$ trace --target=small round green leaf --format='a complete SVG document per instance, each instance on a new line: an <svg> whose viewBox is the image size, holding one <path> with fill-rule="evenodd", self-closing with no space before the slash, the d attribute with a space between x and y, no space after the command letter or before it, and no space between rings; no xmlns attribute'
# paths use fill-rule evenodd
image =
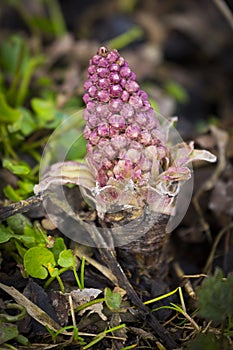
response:
<svg viewBox="0 0 233 350"><path fill-rule="evenodd" d="M44 247L32 247L25 253L24 258L24 264L25 268L29 275L35 278L45 279L48 275L48 270L51 272L55 265L55 261L53 253L51 251Z"/></svg>
<svg viewBox="0 0 233 350"><path fill-rule="evenodd" d="M3 227L5 226L1 224L0 225L0 243L4 243L8 241L13 237L11 236L14 236L10 228Z"/></svg>
<svg viewBox="0 0 233 350"><path fill-rule="evenodd" d="M68 267L73 267L75 262L74 259L74 257L71 250L63 250L59 255L58 263L61 267L70 268Z"/></svg>
<svg viewBox="0 0 233 350"><path fill-rule="evenodd" d="M117 311L120 307L121 301L121 297L120 293L116 292L112 292L110 288L105 288L104 293L105 298L105 302L108 308L112 311Z"/></svg>

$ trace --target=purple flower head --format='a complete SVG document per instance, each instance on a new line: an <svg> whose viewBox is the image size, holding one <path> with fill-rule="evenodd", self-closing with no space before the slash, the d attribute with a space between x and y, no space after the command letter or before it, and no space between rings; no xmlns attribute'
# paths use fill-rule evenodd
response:
<svg viewBox="0 0 233 350"><path fill-rule="evenodd" d="M141 158L146 158L147 151L146 148L154 144L153 140L152 131L158 127L159 123L156 118L152 108L147 108L150 104L146 93L140 90L139 84L135 81L135 75L129 67L127 62L121 57L117 50L109 51L104 48L100 48L97 53L90 61L90 65L88 69L88 80L84 83L85 95L84 102L88 101L88 109L91 102L92 106L91 115L85 112L86 128L84 134L89 143L96 146L88 152L87 157L89 163L95 173L97 182L101 188L105 186L109 185L109 181L117 180L132 181L136 187L148 180L149 176L148 171L147 172L139 168L138 164ZM112 159L110 153L106 153L106 149L99 144L97 135L107 140L109 145L116 150ZM103 154L103 159L108 159L112 166L99 168L99 162L94 156L96 151ZM96 71L100 80L91 79ZM140 146L135 149L135 142ZM108 107L105 111L101 106ZM103 110L102 116L99 110Z"/></svg>
<svg viewBox="0 0 233 350"><path fill-rule="evenodd" d="M169 200L174 198L179 188L178 184L188 180L192 174L186 164L191 161L194 153L193 144L189 145L183 144L178 147L168 146L168 131L172 123L171 121L161 125L149 101L148 96L140 87L136 80L136 76L127 63L116 50L110 51L102 46L90 61L90 65L88 69L88 78L84 85L84 99L89 113L85 113L86 126L84 136L92 147L88 148L87 157L88 164L94 174L98 190L95 191L96 198L108 209L114 203L125 206L132 204L143 206L148 200L153 208L154 197L158 203L169 203ZM207 152L203 159L214 161L214 157ZM167 209L170 215L172 209ZM160 210L157 205L156 210ZM102 115L99 111L103 111Z"/></svg>

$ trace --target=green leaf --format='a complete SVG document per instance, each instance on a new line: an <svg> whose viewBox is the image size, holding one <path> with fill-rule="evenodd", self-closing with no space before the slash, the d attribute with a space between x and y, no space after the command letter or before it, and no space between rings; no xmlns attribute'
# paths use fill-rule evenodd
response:
<svg viewBox="0 0 233 350"><path fill-rule="evenodd" d="M169 95L173 97L177 102L184 103L188 101L188 95L185 89L179 84L174 81L168 81L165 85L165 89Z"/></svg>
<svg viewBox="0 0 233 350"><path fill-rule="evenodd" d="M115 311L119 310L121 302L121 297L120 293L116 292L112 292L110 288L105 288L104 292L105 300L107 306L111 311Z"/></svg>
<svg viewBox="0 0 233 350"><path fill-rule="evenodd" d="M197 334L196 338L193 339L188 342L187 343L184 348L186 350L218 350L223 349L217 341L215 337L211 335L207 334Z"/></svg>
<svg viewBox="0 0 233 350"><path fill-rule="evenodd" d="M19 180L18 183L18 187L19 185L20 192L22 195L25 194L29 194L33 192L34 185L35 184L31 182L26 180L23 181Z"/></svg>
<svg viewBox="0 0 233 350"><path fill-rule="evenodd" d="M14 234L14 233L11 229L11 228L3 226L4 225L0 224L0 243L4 243L8 241L12 238L15 238L17 240L22 241L22 242L27 244L31 242L32 240L32 238L30 237L26 237L23 235Z"/></svg>
<svg viewBox="0 0 233 350"><path fill-rule="evenodd" d="M17 214L13 216L8 218L7 221L7 223L14 233L22 235L24 234L24 230L26 226L31 227L32 227L31 221L25 216L22 214Z"/></svg>
<svg viewBox="0 0 233 350"><path fill-rule="evenodd" d="M23 259L24 256L27 251L26 247L25 249L16 239L15 244L15 245L19 254L22 259Z"/></svg>
<svg viewBox="0 0 233 350"><path fill-rule="evenodd" d="M7 185L3 190L6 197L11 200L14 201L19 201L26 198L33 193L34 183L31 182L26 180L23 181L19 180L18 183L18 187L19 188L15 189L10 185Z"/></svg>
<svg viewBox="0 0 233 350"><path fill-rule="evenodd" d="M46 123L49 121L54 120L56 111L54 103L52 100L46 100L37 98L33 98L31 101L31 104L33 109L37 115L39 124L41 126L46 126Z"/></svg>
<svg viewBox="0 0 233 350"><path fill-rule="evenodd" d="M8 130L11 134L12 133L20 131L24 136L28 136L29 135L38 128L38 126L35 121L32 115L29 110L25 109L26 108L19 107L19 110L21 113L20 117L15 123L8 126Z"/></svg>
<svg viewBox="0 0 233 350"><path fill-rule="evenodd" d="M13 339L17 337L19 333L18 334L18 330L17 326L10 323L8 323L0 322L0 344L2 344L9 341L9 340ZM1 349L3 349L2 347Z"/></svg>
<svg viewBox="0 0 233 350"><path fill-rule="evenodd" d="M3 161L3 167L8 169L9 170L14 174L19 175L25 175L30 173L31 169L29 165L25 162L21 161L13 161L15 160L5 158Z"/></svg>
<svg viewBox="0 0 233 350"><path fill-rule="evenodd" d="M123 48L136 40L142 38L143 36L143 31L141 27L135 25L127 31L110 40L107 45L108 47L112 47L117 49L119 50Z"/></svg>
<svg viewBox="0 0 233 350"><path fill-rule="evenodd" d="M49 272L54 271L55 263L54 255L51 251L44 247L32 247L25 253L24 258L24 264L25 268L29 275L35 278L45 279L48 275L48 270L51 271Z"/></svg>
<svg viewBox="0 0 233 350"><path fill-rule="evenodd" d="M29 245L26 246L29 248L33 247L31 246L39 245L43 246L45 245L47 241L46 240L47 237L44 236L36 226L31 227L27 226L24 229L24 237L28 237L31 240Z"/></svg>
<svg viewBox="0 0 233 350"><path fill-rule="evenodd" d="M13 123L17 121L20 117L21 113L18 109L15 109L9 106L6 100L4 95L1 92L0 95L0 122L5 123Z"/></svg>
<svg viewBox="0 0 233 350"><path fill-rule="evenodd" d="M8 228L7 228L2 224L0 224L0 243L4 243L8 241L12 238L13 232Z"/></svg>
<svg viewBox="0 0 233 350"><path fill-rule="evenodd" d="M48 129L55 129L59 124L60 126L61 122L65 120L68 116L66 113L60 111L56 111L54 112L54 116L53 120L45 124L47 125L43 126L46 127Z"/></svg>
<svg viewBox="0 0 233 350"><path fill-rule="evenodd" d="M83 108L83 102L82 98L81 98L77 96L72 96L67 102L65 106L66 110L72 111L75 112L81 108Z"/></svg>
<svg viewBox="0 0 233 350"><path fill-rule="evenodd" d="M73 267L75 263L75 259L71 250L69 249L67 249L63 251L59 254L58 264L62 267L69 268L69 267Z"/></svg>
<svg viewBox="0 0 233 350"><path fill-rule="evenodd" d="M7 71L12 74L16 74L18 67L20 61L22 67L24 65L25 61L27 61L29 57L29 51L27 46L22 36L17 35L13 35L15 36L12 36L1 45L0 52L0 62L3 68Z"/></svg>
<svg viewBox="0 0 233 350"><path fill-rule="evenodd" d="M24 66L22 70L22 75L20 83L18 90L18 92L15 98L15 104L19 106L23 104L27 95L29 91L29 87L30 81L36 67L44 62L44 57L42 56L36 56L29 59L28 60Z"/></svg>
<svg viewBox="0 0 233 350"><path fill-rule="evenodd" d="M55 260L57 263L60 253L65 250L66 250L66 246L64 242L64 239L61 237L59 237L55 239L55 242L52 248L51 249L52 253L53 252Z"/></svg>
<svg viewBox="0 0 233 350"><path fill-rule="evenodd" d="M21 198L17 193L15 189L10 185L8 185L4 187L3 191L5 196L9 199L16 202L21 200Z"/></svg>
<svg viewBox="0 0 233 350"><path fill-rule="evenodd" d="M228 317L233 317L233 275L226 277L225 279L222 271L218 269L214 276L206 278L203 282L201 286L198 291L199 305L200 309L199 311L199 315L209 320L220 321L224 321Z"/></svg>
<svg viewBox="0 0 233 350"><path fill-rule="evenodd" d="M151 105L154 110L159 113L160 111L158 103L154 100L153 99L149 99Z"/></svg>
<svg viewBox="0 0 233 350"><path fill-rule="evenodd" d="M48 76L42 76L37 79L37 85L38 83L39 87L44 88L48 87L50 90L52 83L53 85L53 80Z"/></svg>
<svg viewBox="0 0 233 350"><path fill-rule="evenodd" d="M72 146L67 153L66 158L68 160L75 160L84 158L84 157L86 154L86 149L87 141L85 140L83 135L81 135L73 144Z"/></svg>
<svg viewBox="0 0 233 350"><path fill-rule="evenodd" d="M40 31L45 33L48 34L53 34L53 27L51 22L50 19L47 18L43 16L33 16L34 27L35 25Z"/></svg>

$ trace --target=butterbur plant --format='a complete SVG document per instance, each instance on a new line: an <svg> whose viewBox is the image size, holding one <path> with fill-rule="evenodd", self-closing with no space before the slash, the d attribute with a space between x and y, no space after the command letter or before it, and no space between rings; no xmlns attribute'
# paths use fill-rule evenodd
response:
<svg viewBox="0 0 233 350"><path fill-rule="evenodd" d="M63 161L53 165L43 174L40 183L35 186L35 194L43 194L54 186L72 183L79 186L85 200L95 206L98 221L105 227L102 231L104 240L107 232L112 234L112 244L119 247L121 252L125 258L142 268L152 267L159 271L162 264L168 236L166 227L170 217L176 217L176 203L183 186L191 177L190 164L196 160L205 160L213 163L217 158L206 150L195 150L193 142L186 143L177 137L175 143L171 136L176 118L166 119L158 115L151 106L147 94L142 90L136 80L136 76L127 63L117 50L109 50L104 47L100 47L96 55L90 60L88 70L88 78L84 84L85 93L83 97L86 106L83 113L86 124L84 131L84 136L87 141L86 163L80 163L73 161Z"/></svg>

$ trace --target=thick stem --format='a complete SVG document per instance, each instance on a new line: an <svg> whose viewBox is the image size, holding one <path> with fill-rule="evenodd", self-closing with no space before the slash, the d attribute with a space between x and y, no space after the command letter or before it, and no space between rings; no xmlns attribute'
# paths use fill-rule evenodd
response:
<svg viewBox="0 0 233 350"><path fill-rule="evenodd" d="M146 210L129 223L128 214L125 214L124 219L120 221L120 223L122 230L122 236L127 235L127 244L122 245L117 248L118 258L124 268L130 271L134 278L138 277L141 273L145 272L163 279L165 278L168 270L168 259L167 255L168 251L169 234L167 233L166 228L169 219L168 215L153 213ZM114 223L114 215L111 215L111 222ZM119 222L112 225L115 227L119 227Z"/></svg>
<svg viewBox="0 0 233 350"><path fill-rule="evenodd" d="M135 241L124 246L119 249L119 255L122 259L123 263L138 276L141 272L146 271L154 275L161 276L161 279L166 276L168 268L167 256L168 248L169 235L166 231L166 226L168 218L167 216L163 216L159 222L155 224L152 228L141 237Z"/></svg>

